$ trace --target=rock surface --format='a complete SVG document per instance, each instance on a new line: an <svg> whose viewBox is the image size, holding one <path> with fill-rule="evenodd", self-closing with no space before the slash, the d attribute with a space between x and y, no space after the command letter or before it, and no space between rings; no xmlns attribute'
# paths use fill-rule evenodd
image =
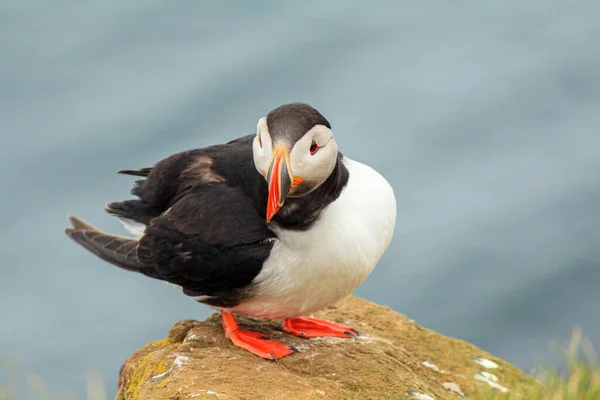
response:
<svg viewBox="0 0 600 400"><path fill-rule="evenodd" d="M218 313L203 322L189 320L181 321L171 327L167 338L150 343L132 355L122 367L117 399L359 399L458 399L462 397L476 398L479 393L493 391L498 393L518 391L528 398L528 394L541 388L539 383L510 364L489 354L466 342L446 337L421 327L411 320L387 308L350 296L338 304L314 315L355 328L362 336L358 339L302 339L285 334L280 328L280 321L263 321L239 317L240 326L246 329L259 331L288 345L299 347L300 352L275 362L264 360L234 346L224 337Z"/></svg>

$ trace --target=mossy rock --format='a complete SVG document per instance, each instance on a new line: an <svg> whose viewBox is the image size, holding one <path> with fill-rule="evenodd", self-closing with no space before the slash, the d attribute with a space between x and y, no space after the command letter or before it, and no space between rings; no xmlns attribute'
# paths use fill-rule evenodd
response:
<svg viewBox="0 0 600 400"><path fill-rule="evenodd" d="M489 354L466 342L446 337L421 327L411 320L387 308L351 296L336 305L314 315L355 328L361 333L360 339L302 339L285 334L280 327L280 321L268 321L239 317L238 321L244 329L259 331L288 345L300 348L299 352L275 362L264 360L234 346L224 336L217 313L205 321L181 321L172 326L167 338L147 345L132 355L121 369L118 399L343 399L457 399L463 397L475 398L492 390L514 394L517 389L524 399L543 388L539 382L510 364Z"/></svg>

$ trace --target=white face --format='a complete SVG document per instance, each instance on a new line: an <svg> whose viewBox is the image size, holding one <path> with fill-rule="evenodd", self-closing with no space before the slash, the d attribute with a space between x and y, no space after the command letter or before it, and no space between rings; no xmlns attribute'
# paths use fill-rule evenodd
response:
<svg viewBox="0 0 600 400"><path fill-rule="evenodd" d="M297 182L302 181L302 183L298 183L289 191L289 197L297 197L305 195L317 188L329 177L336 165L338 154L338 147L331 130L323 125L317 125L304 134L296 143L292 144L283 139L273 142L265 118L261 118L258 123L256 136L253 143L253 152L255 167L260 174L265 176L271 164L273 157L273 148L278 147L285 147L289 152L289 172L292 179Z"/></svg>

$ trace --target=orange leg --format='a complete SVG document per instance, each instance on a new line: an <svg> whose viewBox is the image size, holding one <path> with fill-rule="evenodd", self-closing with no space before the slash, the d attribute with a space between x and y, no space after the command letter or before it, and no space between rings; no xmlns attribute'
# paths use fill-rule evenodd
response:
<svg viewBox="0 0 600 400"><path fill-rule="evenodd" d="M238 325L233 314L229 312L221 311L222 323L226 337L230 339L236 346L244 349L260 357L271 360L277 360L290 354L294 353L295 349L289 347L277 341L272 340L257 332L252 332L239 329Z"/></svg>
<svg viewBox="0 0 600 400"><path fill-rule="evenodd" d="M336 337L347 338L358 337L359 335L357 331L339 324L320 319L305 317L301 317L297 318L288 318L284 320L283 327L284 331L293 335L305 338L324 337Z"/></svg>

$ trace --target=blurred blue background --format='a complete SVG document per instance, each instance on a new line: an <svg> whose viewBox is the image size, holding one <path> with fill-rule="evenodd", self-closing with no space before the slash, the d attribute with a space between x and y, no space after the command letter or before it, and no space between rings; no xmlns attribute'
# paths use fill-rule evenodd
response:
<svg viewBox="0 0 600 400"><path fill-rule="evenodd" d="M171 324L184 318L203 319L211 312L165 284L116 269L76 246L63 233L70 212L111 232L123 233L121 225L102 211L106 202L128 198L133 178L114 174L117 169L145 167L176 151L218 143L253 132L258 119L280 103L300 100L314 105L330 120L343 153L378 169L395 187L399 211L395 239L380 264L357 294L408 315L427 327L471 342L527 370L549 353L548 340L566 340L577 323L598 346L600 340L600 3L508 0L502 2L388 1L219 2L105 1L30 2L13 0L0 3L0 356L16 357L46 380L54 394L71 390L83 396L86 371L100 371L112 397L116 392L118 369L130 354L149 341L164 337Z"/></svg>

